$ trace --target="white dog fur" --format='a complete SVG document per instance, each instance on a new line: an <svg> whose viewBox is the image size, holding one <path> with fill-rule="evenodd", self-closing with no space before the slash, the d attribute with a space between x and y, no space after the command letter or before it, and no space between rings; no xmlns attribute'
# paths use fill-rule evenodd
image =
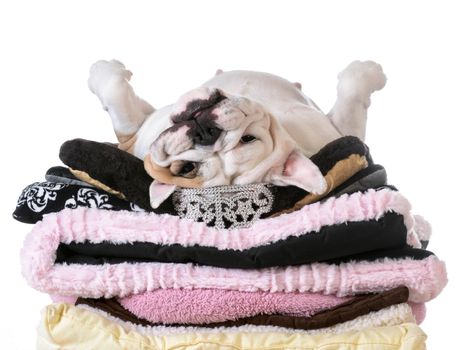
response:
<svg viewBox="0 0 464 350"><path fill-rule="evenodd" d="M175 103L156 110L148 103L136 95L129 83L132 73L119 61L97 61L91 68L88 83L90 90L99 97L104 109L109 113L121 148L144 160L146 170L154 179L150 192L152 206L156 207L178 187L201 187L262 182L269 182L278 185L294 185L313 193L323 193L327 186L319 170L308 158L329 142L345 135L354 135L364 140L366 128L367 110L370 104L370 94L385 87L386 78L380 65L371 61L354 61L338 75L337 101L327 116L307 97L301 92L301 86L271 74L247 71L218 72L215 76L200 87L185 94Z"/></svg>

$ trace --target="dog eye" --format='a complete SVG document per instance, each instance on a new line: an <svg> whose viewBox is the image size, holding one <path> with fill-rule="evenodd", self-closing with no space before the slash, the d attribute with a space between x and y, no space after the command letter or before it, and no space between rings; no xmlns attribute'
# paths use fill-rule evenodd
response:
<svg viewBox="0 0 464 350"><path fill-rule="evenodd" d="M169 169L172 175L177 176L182 176L182 177L191 179L195 178L199 170L199 163L190 161L178 160L176 160L171 163Z"/></svg>
<svg viewBox="0 0 464 350"><path fill-rule="evenodd" d="M181 168L178 174L179 175L186 175L193 171L195 168L195 164L192 162L185 162Z"/></svg>
<svg viewBox="0 0 464 350"><path fill-rule="evenodd" d="M241 143L243 144L250 143L256 140L256 137L255 137L251 135L244 135L240 140Z"/></svg>

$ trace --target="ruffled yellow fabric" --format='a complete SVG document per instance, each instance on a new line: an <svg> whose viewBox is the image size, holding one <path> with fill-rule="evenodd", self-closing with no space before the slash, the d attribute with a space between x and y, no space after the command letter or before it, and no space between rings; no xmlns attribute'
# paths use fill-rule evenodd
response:
<svg viewBox="0 0 464 350"><path fill-rule="evenodd" d="M406 323L396 326L371 328L358 332L351 332L335 335L315 335L276 333L189 333L165 336L145 336L133 331L127 331L120 326L101 316L84 309L64 304L52 304L44 309L38 335L37 349L129 349L158 350L208 350L213 349L236 350L272 350L277 349L330 350L340 349L353 350L418 350L425 349L425 335L417 325L412 323Z"/></svg>

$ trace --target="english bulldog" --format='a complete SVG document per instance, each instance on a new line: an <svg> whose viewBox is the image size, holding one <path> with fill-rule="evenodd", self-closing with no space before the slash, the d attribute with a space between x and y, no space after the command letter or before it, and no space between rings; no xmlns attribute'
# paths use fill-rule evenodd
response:
<svg viewBox="0 0 464 350"><path fill-rule="evenodd" d="M100 100L103 107L109 114L121 149L131 153L144 161L145 169L154 180L150 188L151 205L156 208L178 187L198 187L265 182L281 186L293 185L315 194L323 193L326 189L326 182L319 170L308 157L320 150L327 143L345 135L354 135L364 140L366 127L367 111L372 93L383 88L387 80L380 65L371 61L356 61L347 66L338 76L337 99L333 108L326 116L313 101L302 93L300 85L271 74L251 71L218 71L214 77L199 87L183 95L173 104L157 109L135 94L129 82L133 74L118 60L106 61L101 60L91 66L88 87Z"/></svg>

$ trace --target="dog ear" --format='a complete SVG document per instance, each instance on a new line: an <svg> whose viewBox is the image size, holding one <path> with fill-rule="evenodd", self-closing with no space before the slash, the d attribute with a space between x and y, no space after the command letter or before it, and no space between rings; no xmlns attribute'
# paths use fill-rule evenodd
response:
<svg viewBox="0 0 464 350"><path fill-rule="evenodd" d="M175 190L176 189L176 185L163 184L155 180L151 183L149 190L150 198L150 203L151 207L155 209L159 207Z"/></svg>
<svg viewBox="0 0 464 350"><path fill-rule="evenodd" d="M283 167L276 168L271 171L269 179L271 183L280 186L292 185L303 189L308 192L316 194L321 194L325 192L327 188L326 180L316 165L300 151L294 150L287 159Z"/></svg>

